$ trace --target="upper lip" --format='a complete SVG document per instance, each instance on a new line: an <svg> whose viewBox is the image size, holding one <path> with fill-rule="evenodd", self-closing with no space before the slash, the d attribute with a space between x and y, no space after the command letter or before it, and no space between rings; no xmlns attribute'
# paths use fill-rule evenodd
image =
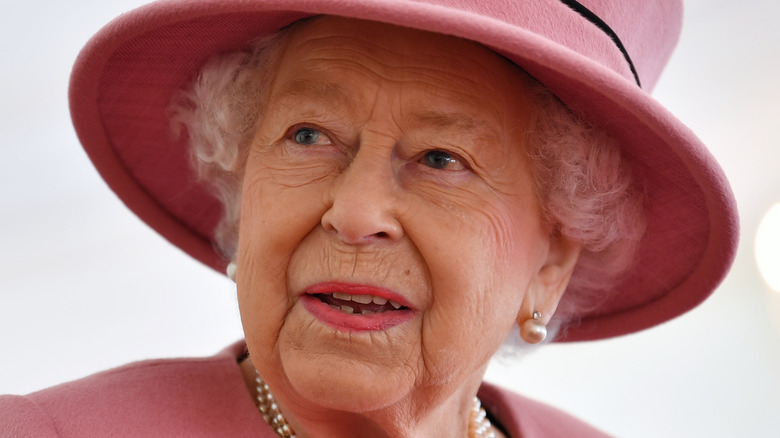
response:
<svg viewBox="0 0 780 438"><path fill-rule="evenodd" d="M306 288L303 293L311 295L320 294L327 294L342 293L354 296L371 296L395 302L403 306L411 309L412 307L408 300L398 293L392 290L382 287L370 285L336 281L334 282L323 282L312 285Z"/></svg>

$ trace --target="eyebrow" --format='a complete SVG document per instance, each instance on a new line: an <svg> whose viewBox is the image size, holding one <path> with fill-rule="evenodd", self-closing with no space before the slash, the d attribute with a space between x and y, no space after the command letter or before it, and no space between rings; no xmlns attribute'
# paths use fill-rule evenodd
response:
<svg viewBox="0 0 780 438"><path fill-rule="evenodd" d="M342 105L353 111L356 107L354 94L347 88L337 83L322 81L315 81L308 79L295 79L286 85L278 95L283 98L292 97L299 97L314 98L338 105Z"/></svg>
<svg viewBox="0 0 780 438"><path fill-rule="evenodd" d="M409 120L413 123L427 127L432 127L444 129L453 128L463 131L482 144L498 141L499 137L495 130L490 128L486 122L480 119L471 117L465 114L456 112L431 111L414 112L409 116Z"/></svg>

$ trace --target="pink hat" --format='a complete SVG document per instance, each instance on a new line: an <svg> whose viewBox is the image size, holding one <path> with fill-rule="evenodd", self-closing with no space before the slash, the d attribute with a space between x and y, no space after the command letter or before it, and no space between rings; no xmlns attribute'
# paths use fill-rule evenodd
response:
<svg viewBox="0 0 780 438"><path fill-rule="evenodd" d="M188 160L187 144L172 140L165 111L175 90L185 87L210 56L244 47L248 41L273 32L304 17L326 14L378 21L462 37L479 42L510 59L550 89L583 118L609 132L620 143L647 180L647 230L639 249L638 259L627 278L606 295L603 304L580 315L581 323L565 332L557 341L598 339L634 332L673 318L702 302L723 279L734 257L739 229L734 199L721 169L697 137L649 95L677 40L681 24L682 7L679 1L533 0L162 0L118 17L93 37L77 59L71 79L70 102L73 121L82 144L104 179L132 211L171 242L210 267L224 272L226 263L213 248L213 230L221 215L221 205L195 179Z"/></svg>

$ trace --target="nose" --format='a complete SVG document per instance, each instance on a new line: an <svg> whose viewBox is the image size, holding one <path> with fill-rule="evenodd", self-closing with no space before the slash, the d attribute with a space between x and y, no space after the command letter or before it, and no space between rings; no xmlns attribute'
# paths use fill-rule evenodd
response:
<svg viewBox="0 0 780 438"><path fill-rule="evenodd" d="M339 240L347 244L359 245L384 241L392 241L400 239L403 235L403 229L398 219L398 188L390 157L361 149L346 169L334 182L330 191L330 206L322 216L321 223L325 230L336 234Z"/></svg>

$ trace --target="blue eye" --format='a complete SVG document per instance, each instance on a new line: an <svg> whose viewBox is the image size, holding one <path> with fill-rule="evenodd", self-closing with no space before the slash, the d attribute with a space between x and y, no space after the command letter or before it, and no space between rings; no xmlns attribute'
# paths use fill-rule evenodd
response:
<svg viewBox="0 0 780 438"><path fill-rule="evenodd" d="M426 166L436 169L463 170L464 167L460 160L449 153L441 150L433 150L425 153L425 155L421 158L420 162Z"/></svg>
<svg viewBox="0 0 780 438"><path fill-rule="evenodd" d="M300 128L295 132L294 137L294 141L299 144L304 145L312 145L317 143L319 139L321 134L318 130L311 128Z"/></svg>

